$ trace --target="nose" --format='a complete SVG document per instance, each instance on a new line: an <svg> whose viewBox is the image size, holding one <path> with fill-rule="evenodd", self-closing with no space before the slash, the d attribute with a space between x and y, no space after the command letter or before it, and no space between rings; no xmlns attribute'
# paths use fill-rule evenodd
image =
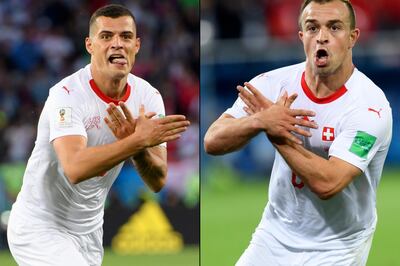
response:
<svg viewBox="0 0 400 266"><path fill-rule="evenodd" d="M328 31L326 29L322 28L321 28L317 37L317 43L320 44L324 44L328 42Z"/></svg>
<svg viewBox="0 0 400 266"><path fill-rule="evenodd" d="M114 36L112 44L112 48L115 49L121 49L122 47L122 43L119 36L117 35L115 36Z"/></svg>

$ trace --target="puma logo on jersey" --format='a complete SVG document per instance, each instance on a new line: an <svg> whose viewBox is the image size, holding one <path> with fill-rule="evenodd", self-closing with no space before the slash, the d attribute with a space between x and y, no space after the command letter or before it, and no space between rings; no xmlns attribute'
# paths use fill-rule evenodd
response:
<svg viewBox="0 0 400 266"><path fill-rule="evenodd" d="M62 89L64 89L68 94L69 95L72 90L70 90L65 86L63 86Z"/></svg>
<svg viewBox="0 0 400 266"><path fill-rule="evenodd" d="M376 114L380 117L378 118L381 118L380 112L382 111L382 108L378 109L380 110L378 111L372 108L368 108L368 112L369 111L376 113L378 113Z"/></svg>

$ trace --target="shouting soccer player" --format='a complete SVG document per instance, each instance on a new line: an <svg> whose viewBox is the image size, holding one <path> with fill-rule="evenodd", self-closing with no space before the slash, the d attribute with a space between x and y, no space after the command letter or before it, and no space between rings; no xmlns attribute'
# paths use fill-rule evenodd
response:
<svg viewBox="0 0 400 266"><path fill-rule="evenodd" d="M355 26L355 13L349 0L305 0L302 5L299 20L300 31L299 36L303 44L306 57L306 62L268 72L255 77L243 87L238 86L239 97L232 107L211 125L205 137L205 150L211 154L222 154L239 149L260 132L265 132L277 151L269 184L269 201L249 246L237 262L237 266L292 265L365 265L367 260L377 221L376 206L376 192L391 139L392 129L392 116L390 106L383 92L368 78L353 66L352 50L361 32Z"/></svg>
<svg viewBox="0 0 400 266"><path fill-rule="evenodd" d="M102 240L103 234L102 226L106 195L122 167L124 160L131 158L145 183L154 191L159 191L165 183L167 171L167 157L165 143L179 138L190 123L181 115L164 116L164 106L160 93L143 79L130 74L140 47L140 40L136 34L135 18L129 10L120 5L109 5L99 9L91 16L89 34L86 40L86 48L91 56L91 63L84 68L67 77L51 88L39 121L37 139L24 176L22 189L12 209L8 229L8 239L11 253L19 265L75 265L84 266L101 265L103 254ZM118 104L123 112L117 108Z"/></svg>

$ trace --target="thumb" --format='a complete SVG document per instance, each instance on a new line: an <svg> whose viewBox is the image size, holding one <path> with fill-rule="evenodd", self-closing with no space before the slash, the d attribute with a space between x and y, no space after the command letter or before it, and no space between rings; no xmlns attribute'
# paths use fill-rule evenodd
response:
<svg viewBox="0 0 400 266"><path fill-rule="evenodd" d="M139 116L144 116L145 114L145 109L143 104L141 104L139 110Z"/></svg>
<svg viewBox="0 0 400 266"><path fill-rule="evenodd" d="M155 116L157 114L154 112L149 112L145 114L145 117L150 119L151 118Z"/></svg>
<svg viewBox="0 0 400 266"><path fill-rule="evenodd" d="M291 95L287 98L287 99L285 103L285 107L290 108L293 102L294 102L298 95L299 94L295 93Z"/></svg>
<svg viewBox="0 0 400 266"><path fill-rule="evenodd" d="M285 92L281 95L276 103L278 105L285 106L285 105L288 95L287 91L283 91Z"/></svg>

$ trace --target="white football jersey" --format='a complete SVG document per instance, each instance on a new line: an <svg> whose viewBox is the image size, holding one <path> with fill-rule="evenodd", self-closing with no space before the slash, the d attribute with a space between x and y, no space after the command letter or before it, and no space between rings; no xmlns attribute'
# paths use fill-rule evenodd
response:
<svg viewBox="0 0 400 266"><path fill-rule="evenodd" d="M314 120L318 125L319 129L310 129L312 137L303 139L305 148L326 159L333 155L361 169L362 173L340 192L328 200L322 200L315 194L294 174L281 155L277 151L271 175L269 189L269 201L264 211L263 217L257 229L255 234L262 234L266 231L271 232L276 239L288 247L315 250L337 249L355 246L373 234L377 220L376 207L376 192L391 139L392 131L392 115L390 106L383 92L369 79L362 73L355 69L348 81L335 93L325 98L317 98L308 87L304 79L305 63L301 63L262 74L249 81L269 99L276 102L286 89L289 95L297 92L298 96L291 108L312 110L316 112L316 117L304 117L304 119ZM234 105L225 112L236 118L247 116L243 109L245 105L239 97Z"/></svg>
<svg viewBox="0 0 400 266"><path fill-rule="evenodd" d="M86 234L92 232L101 227L103 223L104 205L108 191L122 168L123 163L121 163L100 176L94 177L75 185L70 183L64 173L62 167L57 158L52 142L56 138L69 135L80 135L86 138L88 147L111 143L116 140L111 131L103 120L107 115L106 109L109 103L114 102L117 106L118 102L107 96L98 88L91 76L90 65L65 78L50 89L49 95L39 119L37 139L24 175L22 188L12 209L18 217L22 217L41 228L60 228L70 232ZM164 105L160 93L147 82L129 73L126 92L122 99L135 118L138 116L140 104L143 104L146 112L154 112L159 115L165 115Z"/></svg>

